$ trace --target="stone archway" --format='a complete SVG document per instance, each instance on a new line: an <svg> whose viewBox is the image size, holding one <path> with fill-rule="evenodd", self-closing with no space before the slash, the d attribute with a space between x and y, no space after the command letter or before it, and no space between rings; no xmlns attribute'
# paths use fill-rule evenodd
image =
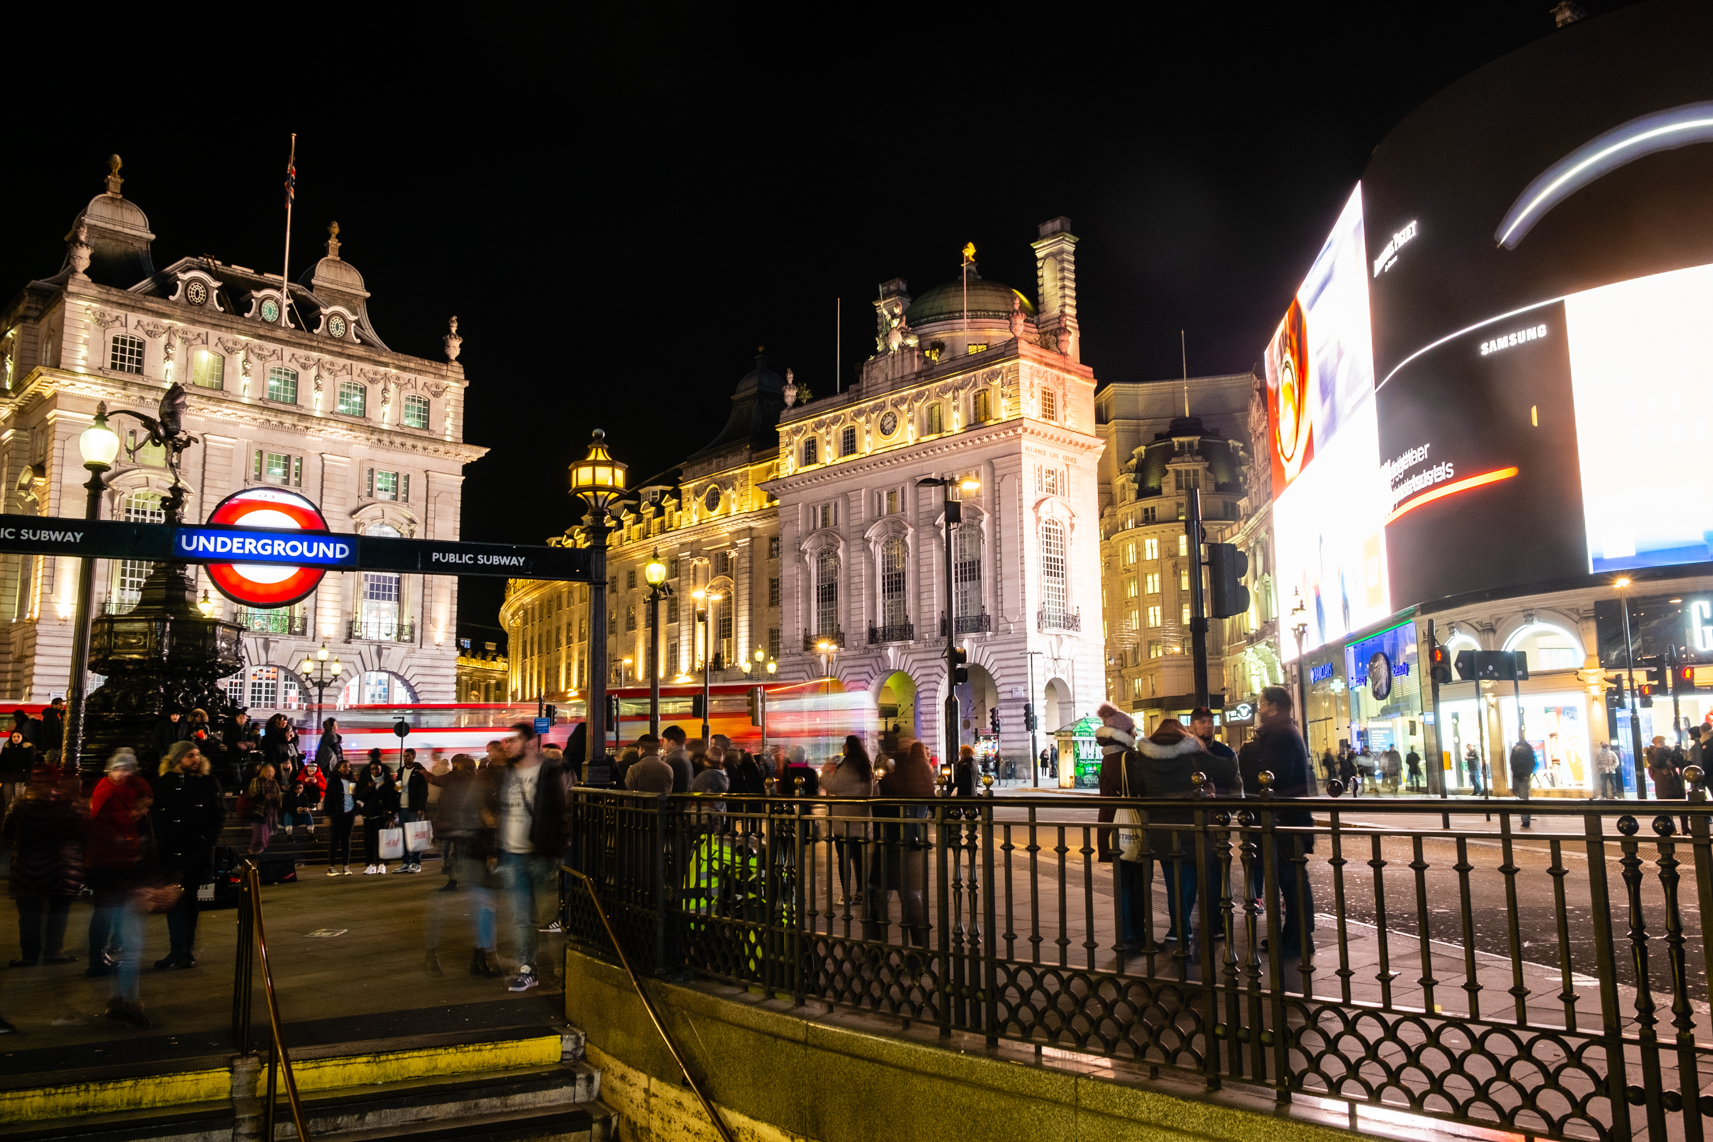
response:
<svg viewBox="0 0 1713 1142"><path fill-rule="evenodd" d="M1051 734L1072 721L1075 716L1070 686L1063 679L1055 677L1048 680L1043 688L1041 726L1046 733Z"/></svg>
<svg viewBox="0 0 1713 1142"><path fill-rule="evenodd" d="M972 663L967 666L969 680L955 687L960 709L959 745L974 745L977 734L990 732L990 712L999 708L999 693L996 681L985 667Z"/></svg>
<svg viewBox="0 0 1713 1142"><path fill-rule="evenodd" d="M921 737L921 723L917 700L918 685L909 674L903 671L895 671L880 682L876 692L882 734L897 730L901 748L907 748L909 742Z"/></svg>

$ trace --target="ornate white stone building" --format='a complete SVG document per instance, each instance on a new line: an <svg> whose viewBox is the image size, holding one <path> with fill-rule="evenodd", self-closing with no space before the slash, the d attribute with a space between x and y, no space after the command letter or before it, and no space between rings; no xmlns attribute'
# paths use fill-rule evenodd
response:
<svg viewBox="0 0 1713 1142"><path fill-rule="evenodd" d="M1074 234L1060 217L1039 226L1035 300L975 272L912 297L902 280L887 281L876 304L877 350L850 391L788 408L779 421L779 476L764 486L778 501L785 640L779 675L787 680L818 677L825 662L848 689L874 690L884 721L944 752L943 708L947 684L942 623L950 619L969 658L970 681L959 689L961 742L986 732L998 710L1001 755L1023 759L1030 753L1023 706L1032 700L1040 718L1039 748L1051 744L1051 732L1098 707L1104 696L1100 623L1098 463L1103 444L1096 430L1093 372L1079 360ZM954 614L946 616L945 516L941 488L917 486L924 477L978 481L962 498L963 520L953 534ZM825 659L814 648L828 640L840 647Z"/></svg>
<svg viewBox="0 0 1713 1142"><path fill-rule="evenodd" d="M185 427L200 440L184 457L185 518L199 520L227 494L258 483L291 487L317 503L334 531L452 540L459 536L462 468L486 451L462 442L465 381L454 318L442 362L390 350L370 322L363 276L339 254L338 224L331 227L326 256L310 265L285 295L281 277L199 256L156 270L148 219L122 192L116 156L106 186L74 219L60 272L27 284L0 313L0 482L7 514L81 517L86 496L78 440L98 405L152 413L175 380L189 392ZM327 701L451 701L455 693L457 583L454 578L365 573L328 576L313 595L289 609L251 611L210 594L222 613L249 628L243 646L249 670L229 684L237 701L259 712L302 708L305 696L292 669L323 642L342 659L351 683L327 693ZM0 694L40 702L68 687L77 561L0 555ZM103 518L158 520L171 475L132 418L113 419L124 445L101 502ZM99 562L95 603L115 612L133 607L149 565L133 559Z"/></svg>

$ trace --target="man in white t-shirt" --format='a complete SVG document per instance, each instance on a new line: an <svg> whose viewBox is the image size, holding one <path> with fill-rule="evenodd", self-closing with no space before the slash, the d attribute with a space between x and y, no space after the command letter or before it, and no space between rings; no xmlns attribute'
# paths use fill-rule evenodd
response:
<svg viewBox="0 0 1713 1142"><path fill-rule="evenodd" d="M566 795L560 765L543 758L539 739L530 723L515 724L503 743L506 760L497 782L496 868L508 902L519 969L509 982L509 991L522 992L539 985L536 968L538 939L536 891L551 889L557 866L564 853Z"/></svg>

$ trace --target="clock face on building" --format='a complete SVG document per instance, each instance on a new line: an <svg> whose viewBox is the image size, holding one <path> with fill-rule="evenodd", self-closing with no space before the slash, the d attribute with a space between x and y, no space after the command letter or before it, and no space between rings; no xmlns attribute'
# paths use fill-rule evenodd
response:
<svg viewBox="0 0 1713 1142"><path fill-rule="evenodd" d="M890 436L896 431L898 420L896 413L888 410L882 417L879 423L879 427L883 436Z"/></svg>
<svg viewBox="0 0 1713 1142"><path fill-rule="evenodd" d="M185 290L185 298L188 303L196 306L200 306L206 303L208 296L207 286L201 281L193 280L187 283Z"/></svg>
<svg viewBox="0 0 1713 1142"><path fill-rule="evenodd" d="M342 338L345 336L347 327L345 319L337 314L328 319L327 327L329 334L336 338Z"/></svg>
<svg viewBox="0 0 1713 1142"><path fill-rule="evenodd" d="M277 322L280 314L279 302L271 298L263 300L260 309L260 315L263 320L270 323Z"/></svg>

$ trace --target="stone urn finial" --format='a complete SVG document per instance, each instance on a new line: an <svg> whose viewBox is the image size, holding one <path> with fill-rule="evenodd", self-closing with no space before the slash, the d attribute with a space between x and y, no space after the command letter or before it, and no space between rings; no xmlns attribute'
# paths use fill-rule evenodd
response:
<svg viewBox="0 0 1713 1142"><path fill-rule="evenodd" d="M794 370L787 368L786 373L786 380L782 391L786 409L794 406L799 391L794 380Z"/></svg>
<svg viewBox="0 0 1713 1142"><path fill-rule="evenodd" d="M452 316L449 323L450 331L443 339L445 353L449 362L456 362L461 350L462 338L458 333L458 320L457 316Z"/></svg>
<svg viewBox="0 0 1713 1142"><path fill-rule="evenodd" d="M81 280L87 280L86 271L91 261L92 249L89 243L86 223L80 222L75 231L68 241L68 255L74 277Z"/></svg>

